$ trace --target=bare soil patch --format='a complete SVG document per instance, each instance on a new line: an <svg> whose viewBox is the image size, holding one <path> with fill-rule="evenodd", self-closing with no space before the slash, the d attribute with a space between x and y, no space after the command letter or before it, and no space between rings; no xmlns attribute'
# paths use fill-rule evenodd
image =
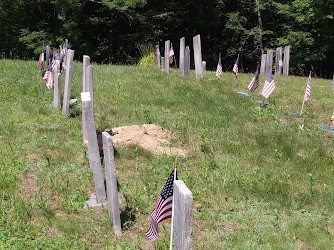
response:
<svg viewBox="0 0 334 250"><path fill-rule="evenodd" d="M156 154L178 155L183 156L187 154L186 150L180 147L173 147L169 144L172 137L171 133L167 130L159 126L152 124L144 124L142 125L137 125L117 127L112 129L114 134L113 137L113 142L115 146L120 145L126 145L135 144L139 146Z"/></svg>

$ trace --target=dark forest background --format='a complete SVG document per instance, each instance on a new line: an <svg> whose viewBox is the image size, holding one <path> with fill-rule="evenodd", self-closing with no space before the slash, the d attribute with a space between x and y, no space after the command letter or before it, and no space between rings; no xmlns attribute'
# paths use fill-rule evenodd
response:
<svg viewBox="0 0 334 250"><path fill-rule="evenodd" d="M311 69L315 76L329 78L333 76L334 66L334 22L333 18L334 10L334 0L296 0L292 1L282 0L194 0L190 1L180 0L162 1L158 0L0 0L0 57L5 58L37 59L43 42L57 49L66 37L69 41L70 47L75 50L75 59L81 59L84 54L90 55L92 61L99 63L128 64L136 64L142 55L139 48L160 43L161 49L165 40L169 39L173 44L176 55L178 59L179 40L182 36L186 36L186 43L192 50L192 37L201 34L203 60L207 61L207 69L215 69L220 51L222 55L223 70L231 70L236 58L240 53L240 70L246 72L253 72L259 64L262 51L282 46L291 45L290 73L297 75L307 75Z"/></svg>

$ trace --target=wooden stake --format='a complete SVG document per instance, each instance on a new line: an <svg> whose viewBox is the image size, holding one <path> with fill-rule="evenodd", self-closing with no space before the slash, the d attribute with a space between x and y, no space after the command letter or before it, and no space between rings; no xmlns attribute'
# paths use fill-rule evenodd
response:
<svg viewBox="0 0 334 250"><path fill-rule="evenodd" d="M173 196L172 211L171 222L171 226L170 243L170 250L172 250L173 242L173 226L174 222L173 224L174 214L174 184L176 179L177 169L177 156L176 154L175 163L174 175L173 188Z"/></svg>

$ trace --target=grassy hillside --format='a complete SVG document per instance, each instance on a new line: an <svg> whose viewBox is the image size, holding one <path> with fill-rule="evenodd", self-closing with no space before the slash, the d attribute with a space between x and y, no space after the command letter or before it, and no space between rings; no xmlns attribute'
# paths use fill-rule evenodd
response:
<svg viewBox="0 0 334 250"><path fill-rule="evenodd" d="M96 127L100 131L109 128L127 125L153 123L165 128L173 133L172 145L185 147L190 152L185 158L179 157L179 176L193 193L194 201L193 215L194 249L249 248L256 249L260 248L297 249L311 248L328 249L334 245L334 147L333 136L316 129L312 125L323 123L328 124L334 109L331 81L313 78L311 99L305 104L303 118L298 119L280 114L284 111L299 113L308 78L291 77L274 77L278 88L270 98L271 104L266 108L257 107L253 100L264 100L259 94L266 76L260 76L261 85L252 98L240 98L233 90L234 74L225 72L220 80L216 78L214 72L205 72L203 81L196 81L194 75L184 79L174 70L168 75L155 68L128 66L94 65L94 94ZM169 244L169 221L160 226L161 234L156 242L150 243L144 235L149 226L149 215L174 164L175 156L155 155L134 145L117 149L119 153L116 163L122 203L123 237L115 238L106 210L88 210L81 208L94 188L92 174L89 168L86 149L82 145L80 105L71 108L72 118L62 117L61 110L52 109L53 94L44 86L36 62L26 61L0 60L0 248L44 248L53 249L82 248L167 249ZM82 84L82 63L75 62L73 68L72 96L79 98ZM251 74L240 74L237 84L239 90L246 90Z"/></svg>

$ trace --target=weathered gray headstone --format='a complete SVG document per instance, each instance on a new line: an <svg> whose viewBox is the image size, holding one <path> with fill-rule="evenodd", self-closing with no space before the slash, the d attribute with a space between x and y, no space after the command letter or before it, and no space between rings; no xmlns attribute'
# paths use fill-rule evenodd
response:
<svg viewBox="0 0 334 250"><path fill-rule="evenodd" d="M272 72L273 60L273 50L268 50L267 53L266 68L266 74L267 74Z"/></svg>
<svg viewBox="0 0 334 250"><path fill-rule="evenodd" d="M179 63L179 70L180 74L184 76L185 66L185 37L182 37L180 40L180 46Z"/></svg>
<svg viewBox="0 0 334 250"><path fill-rule="evenodd" d="M73 62L74 51L69 49L67 52L66 70L65 79L64 93L63 100L63 104L62 111L63 115L68 116L69 114L69 105L71 89L72 72L72 68Z"/></svg>
<svg viewBox="0 0 334 250"><path fill-rule="evenodd" d="M164 58L165 62L164 67L165 65L165 70L163 70L167 73L169 73L169 60L170 44L170 40L166 40L168 41L165 41L165 56Z"/></svg>
<svg viewBox="0 0 334 250"><path fill-rule="evenodd" d="M240 96L249 98L253 96L252 95L246 92L238 92L239 97Z"/></svg>
<svg viewBox="0 0 334 250"><path fill-rule="evenodd" d="M202 70L205 71L206 71L206 61L202 61Z"/></svg>
<svg viewBox="0 0 334 250"><path fill-rule="evenodd" d="M185 62L184 67L184 76L189 76L190 70L190 50L189 46L186 46L185 49L185 54L184 59L185 57L184 64Z"/></svg>
<svg viewBox="0 0 334 250"><path fill-rule="evenodd" d="M255 101L256 104L261 107L265 107L270 104L269 103L268 101Z"/></svg>
<svg viewBox="0 0 334 250"><path fill-rule="evenodd" d="M83 116L85 116L85 127L87 132L88 144L88 157L90 165L91 171L92 169L94 179L97 199L97 203L103 203L106 199L106 195L104 183L104 179L101 164L99 151L96 130L94 118L94 114L92 102L90 96L90 92L82 92L81 95L83 110L84 111Z"/></svg>
<svg viewBox="0 0 334 250"><path fill-rule="evenodd" d="M285 46L284 51L284 55L283 70L283 74L284 76L288 76L289 74L289 69L290 53L290 46Z"/></svg>
<svg viewBox="0 0 334 250"><path fill-rule="evenodd" d="M202 79L203 77L202 57L201 50L201 41L199 33L198 35L194 36L193 39L194 58L195 63L195 67L196 79Z"/></svg>
<svg viewBox="0 0 334 250"><path fill-rule="evenodd" d="M51 58L51 49L49 45L47 45L46 48L46 58L45 59L47 65L48 63Z"/></svg>
<svg viewBox="0 0 334 250"><path fill-rule="evenodd" d="M266 66L267 54L262 54L261 60L260 73L261 74L266 74Z"/></svg>
<svg viewBox="0 0 334 250"><path fill-rule="evenodd" d="M164 57L161 57L161 70L164 71L165 71L165 61Z"/></svg>
<svg viewBox="0 0 334 250"><path fill-rule="evenodd" d="M113 146L112 137L108 132L102 132L103 148L104 156L105 172L107 192L108 212L110 217L112 217L114 231L116 235L121 235L121 225L120 214L118 194L117 183L116 169L114 157L114 150Z"/></svg>
<svg viewBox="0 0 334 250"><path fill-rule="evenodd" d="M314 127L322 130L328 133L334 134L334 127L333 125L329 125L329 126L326 124L320 124L318 125L314 125Z"/></svg>
<svg viewBox="0 0 334 250"><path fill-rule="evenodd" d="M160 61L161 57L160 52L159 45L156 45L156 51L158 51L158 53L156 53L157 63L157 68L160 69Z"/></svg>
<svg viewBox="0 0 334 250"><path fill-rule="evenodd" d="M174 249L181 250L189 250L193 249L192 228L192 224L193 216L192 211L193 201L193 197L191 192L186 186L182 180L176 180L174 183L174 243Z"/></svg>
<svg viewBox="0 0 334 250"><path fill-rule="evenodd" d="M83 85L82 92L89 92L87 87L86 84L87 86L86 75L86 69L90 64L90 57L88 55L84 55L83 58Z"/></svg>
<svg viewBox="0 0 334 250"><path fill-rule="evenodd" d="M282 71L283 64L282 57L282 47L278 47L277 49L276 47L276 51L275 68L275 75L281 75Z"/></svg>
<svg viewBox="0 0 334 250"><path fill-rule="evenodd" d="M61 104L61 94L60 96L61 90L61 82L60 65L60 61L58 60L56 60L56 68L54 72L54 97L53 104L54 108L59 108Z"/></svg>

